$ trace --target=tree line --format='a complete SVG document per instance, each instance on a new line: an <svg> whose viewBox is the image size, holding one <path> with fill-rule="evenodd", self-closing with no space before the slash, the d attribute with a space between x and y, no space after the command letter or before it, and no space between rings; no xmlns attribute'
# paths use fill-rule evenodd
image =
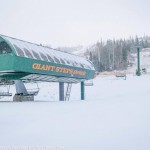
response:
<svg viewBox="0 0 150 150"><path fill-rule="evenodd" d="M123 70L127 69L128 66L131 65L130 62L130 58L132 53L136 53L137 46L138 47L142 48L140 49L146 48L150 48L150 38L149 36L145 36L141 37L136 36L136 37L132 38L134 37L127 38L129 39L108 40L105 42L102 40L93 45L88 48L87 49L84 55L94 64L95 68L98 72L106 71L119 70Z"/></svg>

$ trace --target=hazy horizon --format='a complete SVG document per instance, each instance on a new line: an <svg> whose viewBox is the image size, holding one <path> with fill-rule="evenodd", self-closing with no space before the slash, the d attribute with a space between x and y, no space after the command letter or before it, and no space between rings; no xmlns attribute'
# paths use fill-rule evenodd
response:
<svg viewBox="0 0 150 150"><path fill-rule="evenodd" d="M60 1L56 0L25 0L27 1L19 0L7 0L1 1L0 10L1 8L0 19L0 34L6 35L39 44L51 45L52 47L73 46L82 45L84 46L96 43L97 41L110 39L129 38L130 36L134 37L137 35L139 36L150 35L150 31L149 28L150 24L149 20L150 16L148 10L150 2L147 0L140 1L130 0L122 1L124 0L107 0L103 1L97 0L64 0Z"/></svg>

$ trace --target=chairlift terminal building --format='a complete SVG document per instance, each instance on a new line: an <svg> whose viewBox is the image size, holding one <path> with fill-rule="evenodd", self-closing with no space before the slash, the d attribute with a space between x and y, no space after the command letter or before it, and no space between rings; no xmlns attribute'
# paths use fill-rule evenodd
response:
<svg viewBox="0 0 150 150"><path fill-rule="evenodd" d="M1 35L0 38L0 76L3 78L14 80L18 79L25 80L49 81L53 81L57 82L61 81L66 82L79 82L82 80L86 80L91 79L94 77L95 71L94 67L90 61L84 58L74 55L56 50L50 48L35 44L27 42L13 38Z"/></svg>
<svg viewBox="0 0 150 150"><path fill-rule="evenodd" d="M40 45L35 44L3 35L0 35L0 79L3 80L19 80L24 81L28 80L35 81L58 82L69 83L74 83L83 82L90 79L94 78L95 72L95 70L93 64L88 60L82 57L81 57L71 54L50 48Z"/></svg>

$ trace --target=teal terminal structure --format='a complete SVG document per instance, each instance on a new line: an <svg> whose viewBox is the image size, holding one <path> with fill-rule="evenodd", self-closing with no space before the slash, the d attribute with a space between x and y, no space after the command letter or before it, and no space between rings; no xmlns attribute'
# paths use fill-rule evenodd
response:
<svg viewBox="0 0 150 150"><path fill-rule="evenodd" d="M0 35L0 83L7 84L13 81L16 86L16 95L24 96L29 95L24 86L23 85L24 82L40 81L47 82L59 82L59 94L60 100L64 100L65 96L64 95L64 83L70 84L75 83L81 83L81 99L84 99L84 81L88 80L93 79L95 74L95 70L93 65L88 59L71 54L54 49L44 46L28 42L14 38L2 35Z"/></svg>

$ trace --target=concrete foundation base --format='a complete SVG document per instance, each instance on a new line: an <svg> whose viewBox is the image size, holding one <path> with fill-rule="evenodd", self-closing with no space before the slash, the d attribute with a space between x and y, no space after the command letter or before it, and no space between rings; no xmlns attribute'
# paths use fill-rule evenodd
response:
<svg viewBox="0 0 150 150"><path fill-rule="evenodd" d="M31 96L32 95L28 96L29 95L25 96L21 95L16 95L13 97L13 101L16 102L30 101L34 101L34 96L33 95Z"/></svg>

